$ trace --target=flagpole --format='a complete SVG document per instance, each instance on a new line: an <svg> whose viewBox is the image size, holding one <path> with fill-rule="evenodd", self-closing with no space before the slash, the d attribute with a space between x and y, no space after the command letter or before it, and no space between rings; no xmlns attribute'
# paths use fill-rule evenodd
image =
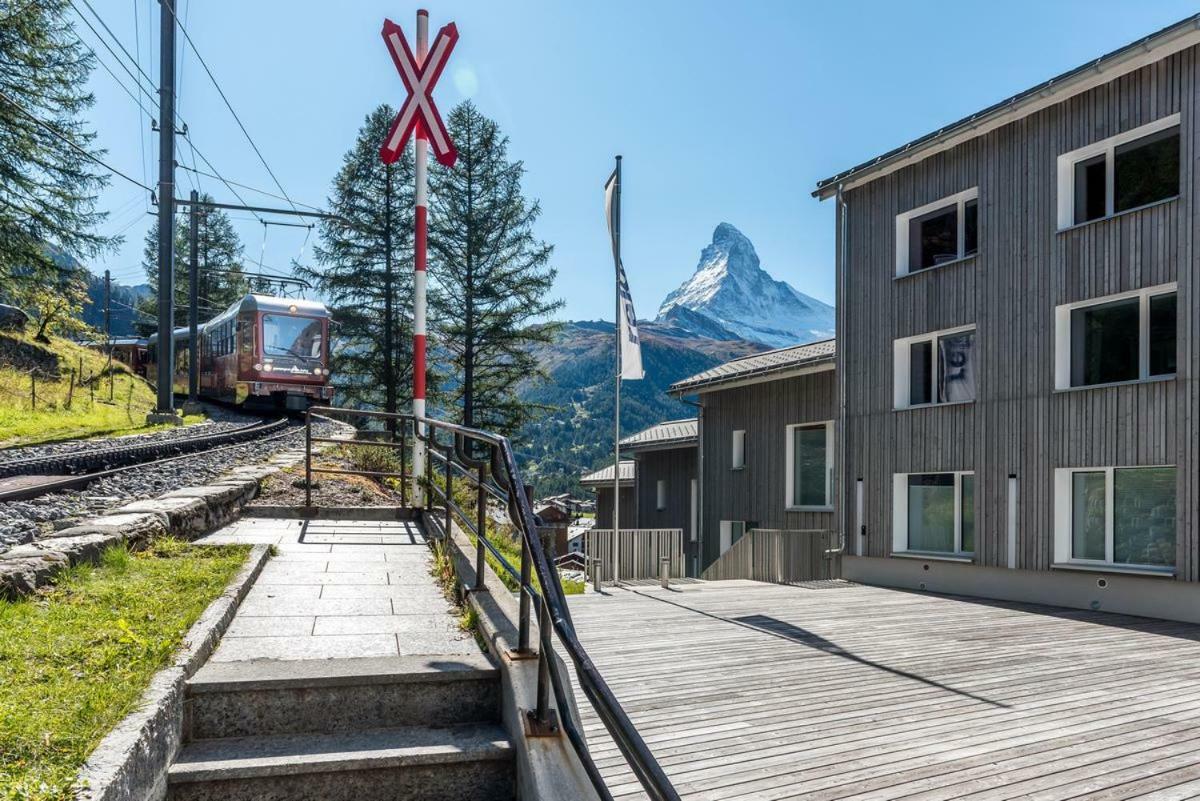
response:
<svg viewBox="0 0 1200 801"><path fill-rule="evenodd" d="M613 552L613 573L614 583L619 583L620 524L619 520L620 502L620 456L619 452L620 424L621 360L621 312L620 206L621 172L622 156L616 155L613 212L613 234L615 257L614 273L615 283L614 349L615 357L614 449Z"/></svg>

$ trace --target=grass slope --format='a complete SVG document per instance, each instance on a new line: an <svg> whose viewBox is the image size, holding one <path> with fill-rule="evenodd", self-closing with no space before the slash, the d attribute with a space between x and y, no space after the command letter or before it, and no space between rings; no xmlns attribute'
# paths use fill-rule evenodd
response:
<svg viewBox="0 0 1200 801"><path fill-rule="evenodd" d="M167 665L181 644L184 634L213 599L219 595L246 559L249 548L198 546L164 539L146 551L132 554L123 549L107 550L98 566L81 566L68 571L53 590L18 602L0 601L0 765L0 800L57 801L73 797L71 786L87 756L109 730L134 709L155 672Z"/></svg>
<svg viewBox="0 0 1200 801"><path fill-rule="evenodd" d="M109 404L109 383L106 357L98 351L53 336L49 345L35 342L31 337L0 334L0 447L33 444L61 439L146 431L145 416L155 405L155 393L149 384L117 360L113 361L113 402ZM58 362L57 374L44 375L41 369L31 387L31 363L50 364L55 356ZM75 370L76 380L72 381L70 370ZM36 403L32 394L36 388Z"/></svg>

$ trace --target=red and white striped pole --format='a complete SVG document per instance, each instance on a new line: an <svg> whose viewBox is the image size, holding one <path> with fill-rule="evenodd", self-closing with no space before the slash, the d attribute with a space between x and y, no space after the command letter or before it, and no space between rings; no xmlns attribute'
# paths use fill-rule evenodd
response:
<svg viewBox="0 0 1200 801"><path fill-rule="evenodd" d="M422 419L426 413L426 343L427 191L427 165L428 135L421 121L417 121L415 133L415 204L413 358L413 415ZM421 507L426 504L419 479L425 475L427 454L425 444L419 437L414 444L413 457L413 490L414 506ZM428 10L418 9L416 23L416 59L419 67L423 65L428 55ZM424 436L427 426L419 423L419 432Z"/></svg>

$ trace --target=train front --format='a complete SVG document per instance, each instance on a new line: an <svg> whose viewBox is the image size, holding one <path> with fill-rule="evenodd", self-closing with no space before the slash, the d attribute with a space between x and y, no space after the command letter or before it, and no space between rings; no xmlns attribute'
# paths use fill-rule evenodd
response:
<svg viewBox="0 0 1200 801"><path fill-rule="evenodd" d="M318 302L252 295L254 302L254 360L249 374L242 372L247 381L239 381L237 400L252 405L299 410L332 400L333 390L329 378L329 313L324 305Z"/></svg>

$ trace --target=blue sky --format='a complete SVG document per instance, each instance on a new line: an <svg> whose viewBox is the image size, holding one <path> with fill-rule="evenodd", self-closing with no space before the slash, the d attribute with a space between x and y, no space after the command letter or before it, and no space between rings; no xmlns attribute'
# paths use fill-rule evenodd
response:
<svg viewBox="0 0 1200 801"><path fill-rule="evenodd" d="M526 163L525 191L543 205L537 235L556 246L557 295L565 301L564 318L593 319L611 316L611 264L603 222L602 187L616 153L624 155L623 257L639 316L652 317L664 295L690 275L717 222L730 221L750 237L769 272L827 303L834 301L832 206L809 197L815 182L1197 11L1195 3L1096 1L969 3L930 0L903 2L717 2L713 0L496 3L459 1L429 4L432 29L456 20L461 38L435 97L444 110L468 96L511 137L510 155ZM404 93L378 32L386 15L411 32L417 3L402 2L290 0L176 0L188 31L288 194L305 203L323 206L330 183L365 114L379 102L400 103ZM200 150L231 180L276 192L269 177L181 36L180 112ZM91 78L97 101L91 115L110 163L136 178L155 183L156 137L132 100L99 67ZM121 252L90 266L128 284L140 282L142 240L151 222L145 192L115 177L100 203L113 213L106 230L127 237ZM157 1L91 0L95 8L151 76L157 75ZM264 228L247 215L235 214L248 261L279 269L312 249L298 228ZM83 24L78 31L125 81L131 83ZM222 200L234 200L215 180L200 178L202 188ZM273 198L242 192L248 202L277 205ZM179 172L180 192L191 188L187 174ZM181 162L192 156L181 139Z"/></svg>

